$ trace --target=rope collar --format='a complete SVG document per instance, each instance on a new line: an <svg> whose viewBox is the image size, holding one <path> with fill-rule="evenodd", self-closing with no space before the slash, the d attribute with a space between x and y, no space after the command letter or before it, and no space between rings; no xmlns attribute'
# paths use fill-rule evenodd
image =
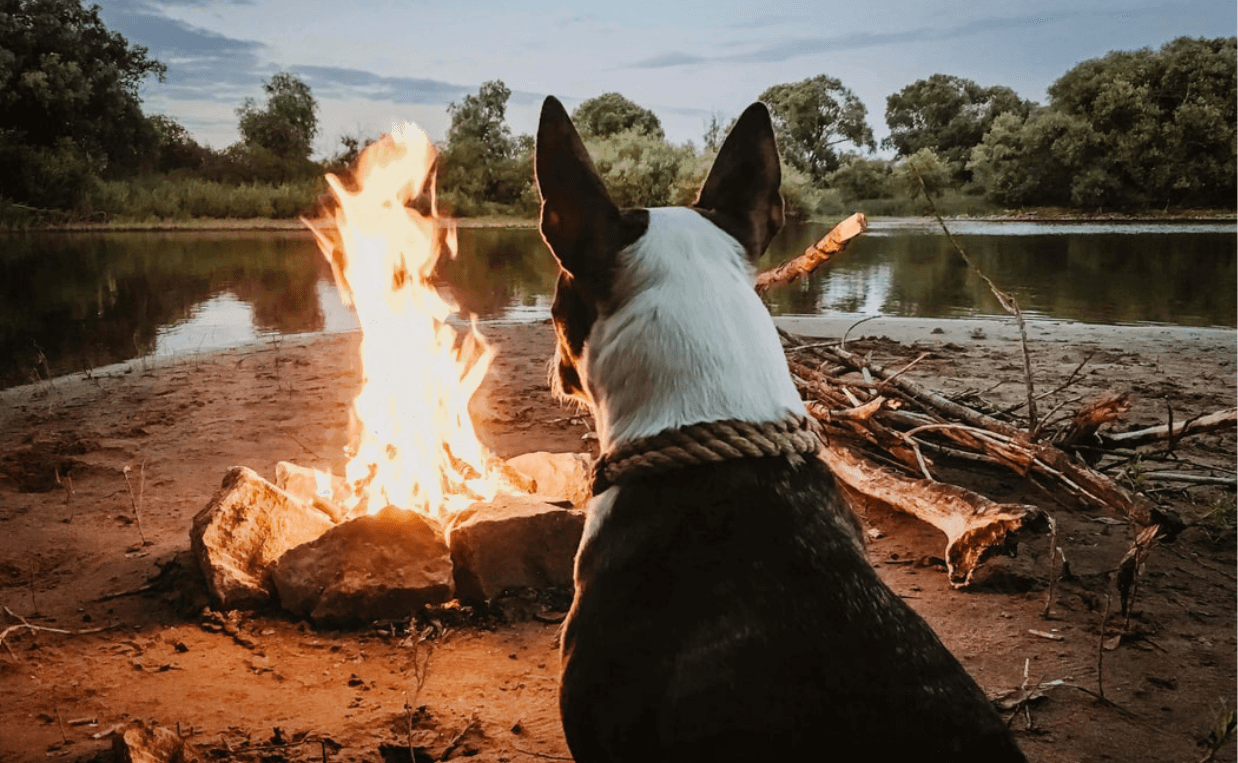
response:
<svg viewBox="0 0 1238 763"><path fill-rule="evenodd" d="M602 455L595 463L593 474L593 495L599 494L611 486L636 478L664 473L683 467L716 463L733 459L815 454L821 446L817 425L810 417L791 415L779 421L759 423L731 420L704 422L665 431L656 435L631 442Z"/></svg>

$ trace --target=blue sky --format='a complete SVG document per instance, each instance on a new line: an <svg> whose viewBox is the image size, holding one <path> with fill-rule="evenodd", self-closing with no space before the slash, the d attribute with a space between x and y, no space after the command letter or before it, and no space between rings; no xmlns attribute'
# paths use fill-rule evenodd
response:
<svg viewBox="0 0 1238 763"><path fill-rule="evenodd" d="M1234 0L1192 0L1158 3L1141 0L1082 0L1036 3L889 0L881 4L783 3L777 12L766 4L745 1L678 2L631 0L585 5L554 0L421 2L375 0L362 4L323 0L100 0L104 22L169 66L165 84L149 79L142 91L146 113L166 113L183 123L199 141L221 149L237 139L235 109L247 98L263 99L262 82L277 71L291 70L310 85L320 106L317 154L334 153L343 134L378 135L397 121L415 121L435 139L443 139L450 121L445 108L490 79L502 79L512 91L507 120L515 132L533 132L542 96L557 94L570 109L584 99L614 90L658 114L671 141L700 140L711 113L727 122L769 86L826 74L837 77L867 105L869 122L879 140L888 132L884 120L886 96L937 72L1013 88L1024 98L1045 103L1047 87L1077 62L1113 51L1159 46L1178 36L1227 37L1235 34L1238 21Z"/></svg>

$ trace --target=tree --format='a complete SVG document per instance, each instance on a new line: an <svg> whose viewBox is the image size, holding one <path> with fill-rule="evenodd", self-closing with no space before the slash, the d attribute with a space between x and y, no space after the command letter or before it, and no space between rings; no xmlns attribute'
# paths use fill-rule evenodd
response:
<svg viewBox="0 0 1238 763"><path fill-rule="evenodd" d="M308 85L289 72L279 72L262 85L268 99L263 107L252 99L247 99L236 111L243 143L251 147L259 147L283 161L307 161L312 151L313 140L318 132L317 112L318 106Z"/></svg>
<svg viewBox="0 0 1238 763"><path fill-rule="evenodd" d="M532 139L525 136L513 138L506 122L506 107L511 91L501 80L483 82L477 94L465 96L460 103L449 104L448 111L452 120L445 149L439 163L440 173L439 178L445 200L451 203L457 215L489 211L487 205L497 204L506 205L517 203L527 197L526 188L532 184Z"/></svg>
<svg viewBox="0 0 1238 763"><path fill-rule="evenodd" d="M613 200L621 207L645 207L666 206L672 203L681 165L695 153L689 149L671 147L662 137L634 130L601 137L584 138L585 145Z"/></svg>
<svg viewBox="0 0 1238 763"><path fill-rule="evenodd" d="M610 92L584 101L573 111L571 118L582 137L606 137L625 132L633 132L644 135L649 135L660 139L664 137L664 132L659 119L653 112L638 105L616 92Z"/></svg>
<svg viewBox="0 0 1238 763"><path fill-rule="evenodd" d="M845 157L842 166L829 177L829 187L836 189L849 201L888 199L894 196L892 184L892 170L888 161L869 159L854 154Z"/></svg>
<svg viewBox="0 0 1238 763"><path fill-rule="evenodd" d="M92 176L134 168L155 138L140 110L139 86L151 74L162 80L167 67L147 57L147 48L130 45L122 35L109 31L98 16L98 6L85 9L78 0L0 0L0 192L15 200L47 207L72 207L81 199Z"/></svg>
<svg viewBox="0 0 1238 763"><path fill-rule="evenodd" d="M1097 139L1087 123L1050 108L1036 110L1024 120L1011 112L998 117L980 144L973 150L968 167L989 198L999 204L1015 207L1034 205L1067 205L1099 206L1094 198L1086 197L1096 189L1096 177L1092 176L1090 189L1080 188L1076 194L1075 182L1081 168L1096 164L1097 156Z"/></svg>
<svg viewBox="0 0 1238 763"><path fill-rule="evenodd" d="M882 141L883 147L895 149L899 157L908 157L924 149L930 149L946 164L955 182L961 184L971 179L971 173L965 168L972 149L978 145L997 117L1008 112L1025 119L1035 104L1023 100L1010 88L998 86L985 88L970 80L942 74L935 74L927 79L920 80L887 97L886 120L891 134Z"/></svg>
<svg viewBox="0 0 1238 763"><path fill-rule="evenodd" d="M1238 120L1235 92L1238 79L1236 38L1198 39L1182 37L1154 50L1116 51L1073 67L1049 88L1053 109L1088 124L1100 143L1095 163L1077 169L1090 171L1096 203L1112 206L1233 205L1235 194L1235 124Z"/></svg>
<svg viewBox="0 0 1238 763"><path fill-rule="evenodd" d="M824 186L829 174L839 168L840 161L835 146L849 142L858 148L877 149L871 129L866 122L867 114L865 106L840 80L823 74L797 83L776 85L763 92L759 99L769 106L781 150L788 163L806 173L813 183Z"/></svg>

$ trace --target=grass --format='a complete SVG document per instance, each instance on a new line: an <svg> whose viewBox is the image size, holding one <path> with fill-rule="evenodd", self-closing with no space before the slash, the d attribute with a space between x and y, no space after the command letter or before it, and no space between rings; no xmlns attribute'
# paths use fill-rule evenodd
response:
<svg viewBox="0 0 1238 763"><path fill-rule="evenodd" d="M90 196L81 215L87 220L103 219L111 223L148 223L164 221L265 219L290 220L312 212L325 188L325 183L319 178L279 184L247 184L233 185L193 178L144 178L122 181L100 181Z"/></svg>

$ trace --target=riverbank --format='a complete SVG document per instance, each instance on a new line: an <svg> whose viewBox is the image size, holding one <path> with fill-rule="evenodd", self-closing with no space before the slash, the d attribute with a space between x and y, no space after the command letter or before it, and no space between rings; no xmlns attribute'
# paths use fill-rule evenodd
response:
<svg viewBox="0 0 1238 763"><path fill-rule="evenodd" d="M947 217L947 221L1019 222L1024 223L1148 223L1203 222L1227 223L1238 222L1238 212L1222 210L1183 210L1152 213L1089 213L1060 209L1031 209L981 216L960 215ZM300 219L231 218L194 218L138 221L79 222L33 227L27 230L71 232L190 231L285 231L306 229ZM461 228L535 228L538 222L535 217L503 216L455 218L456 225ZM869 216L869 221L918 221L935 224L933 217L891 215L887 216ZM819 219L810 222L833 225L838 219Z"/></svg>
<svg viewBox="0 0 1238 763"><path fill-rule="evenodd" d="M269 477L281 458L338 471L348 436L348 406L360 383L356 333L288 337L220 351L142 360L0 392L0 602L34 626L87 634L11 631L0 673L0 758L11 761L87 760L108 744L92 736L128 719L143 718L175 729L206 754L264 744L278 726L284 740L331 739L332 759L377 759L380 745L406 745L410 706L419 725L451 737L473 724L468 740L480 762L545 759L566 754L557 712L557 627L504 604L475 617L456 610L441 614L427 674L417 682L405 623L355 631L320 631L275 610L241 616L223 630L207 611L196 569L183 563L190 525L229 468L242 463ZM932 559L942 554L941 533L908 517L866 509L870 558L884 580L924 616L985 689L997 695L1027 684L1060 682L1011 720L1029 760L1044 763L1105 759L1194 760L1198 743L1227 711L1235 691L1234 492L1223 488L1147 482L1136 459L1115 473L1193 523L1175 544L1156 548L1147 561L1138 603L1122 638L1115 596L1101 662L1097 658L1108 573L1131 544L1134 532L1122 519L1065 506L1016 475L975 469L951 476L1004 502L1031 502L1054 514L1070 572L1055 591L1050 619L1043 618L1045 586L955 591ZM1136 405L1122 426L1138 428L1164 422L1169 407L1177 421L1235 405L1235 348L1232 332L1033 324L1031 351L1044 411L1113 389L1133 392ZM952 395L978 394L998 408L1016 405L1024 395L1022 353L1002 321L939 322L878 320L852 327L847 346L888 368L904 368L907 377ZM552 399L545 381L554 332L541 323L489 323L481 329L498 350L472 412L482 438L500 457L536 450L589 451L588 418ZM1234 432L1186 438L1174 446L1183 463L1208 463L1233 474ZM787 329L837 340L849 326L779 318ZM1097 691L1101 669L1106 704L1070 686ZM1214 760L1235 761L1232 741Z"/></svg>

